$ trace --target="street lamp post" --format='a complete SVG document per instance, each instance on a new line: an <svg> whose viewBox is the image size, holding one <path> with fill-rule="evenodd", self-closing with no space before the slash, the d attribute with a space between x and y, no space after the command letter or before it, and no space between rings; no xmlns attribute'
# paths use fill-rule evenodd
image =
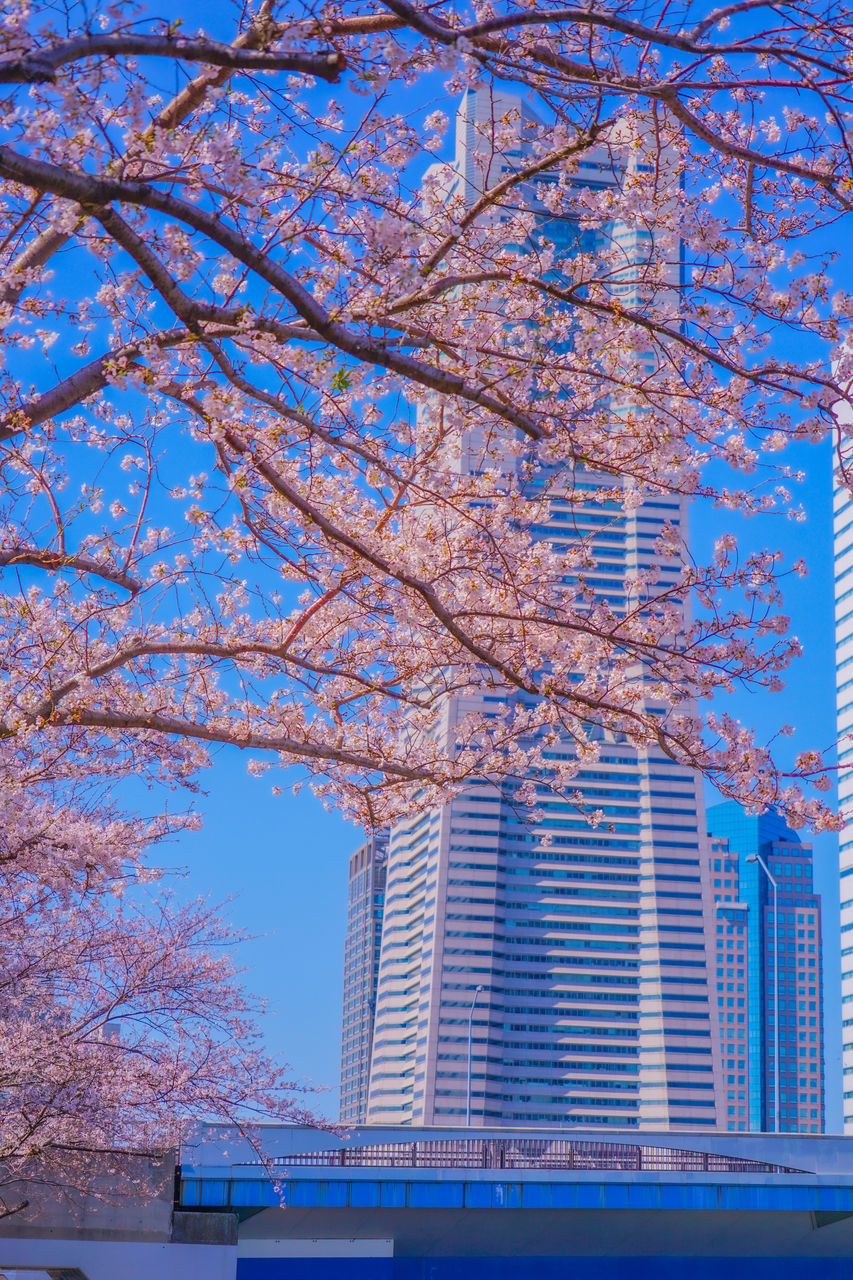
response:
<svg viewBox="0 0 853 1280"><path fill-rule="evenodd" d="M779 1047L780 1040L779 1025L779 927L777 893L777 883L764 860L758 853L747 856L746 862L759 863L772 887L773 895L774 949L774 1047L775 1051L774 1074L775 1100L774 1112L775 1132L780 1133L780 1102L779 1079L780 1062Z"/></svg>
<svg viewBox="0 0 853 1280"><path fill-rule="evenodd" d="M479 995L484 989L483 985L478 985L475 990L469 1011L468 1026L467 1080L466 1101L466 1127L470 1129L471 1117L472 1070L472 1034L474 1009Z"/></svg>

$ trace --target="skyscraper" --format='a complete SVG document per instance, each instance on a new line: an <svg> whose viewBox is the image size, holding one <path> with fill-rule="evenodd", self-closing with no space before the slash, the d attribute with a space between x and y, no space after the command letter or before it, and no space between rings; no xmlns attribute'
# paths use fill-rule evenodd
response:
<svg viewBox="0 0 853 1280"><path fill-rule="evenodd" d="M820 899L813 891L812 852L774 811L751 817L736 803L731 801L709 807L710 860L716 915L716 1005L721 1037L721 1069L724 1094L720 1126L733 1130L775 1130L775 1048L778 1016L779 1062L779 1130L785 1132L824 1132L824 1062ZM756 856L762 858L777 885L779 932L776 936L771 885ZM777 962L779 1009L775 1008L775 973Z"/></svg>
<svg viewBox="0 0 853 1280"><path fill-rule="evenodd" d="M366 1117L367 1096L384 900L388 839L386 833L380 833L368 840L353 853L349 862L347 929L345 945L341 1060L340 1120L352 1124L363 1123Z"/></svg>
<svg viewBox="0 0 853 1280"><path fill-rule="evenodd" d="M847 486L837 481L834 488L834 568L835 590L837 725L839 748L838 796L840 808L850 814L853 800L853 500ZM840 867L843 1112L845 1132L853 1132L853 820L848 820L839 840ZM848 442L846 460L849 467L850 455Z"/></svg>
<svg viewBox="0 0 853 1280"><path fill-rule="evenodd" d="M697 778L655 749L637 750L617 735L601 732L599 759L576 776L584 807L603 811L604 822L593 829L572 799L553 793L543 776L539 818L517 800L517 784L477 784L445 806L400 821L391 832L367 1119L377 1123L464 1124L469 1103L473 1124L582 1124L602 1127L709 1128L717 1122L714 1064L717 1023L710 1012L706 944L711 918L702 798ZM544 534L556 548L588 536L597 558L593 590L616 611L626 607L625 578L655 561L654 545L667 523L685 533L686 511L676 496L651 496L634 510L595 496L604 480L591 473L577 477L573 494L554 493ZM456 189L470 198L525 156L525 128L533 117L516 99L468 92L457 115ZM488 167L475 163L489 115L504 115L515 104L518 136ZM607 152L587 154L577 183L600 187L620 181ZM566 219L549 219L547 236L565 252L597 235ZM475 702L455 695L445 702L440 734L451 750L455 724ZM614 223L606 232L630 254L633 231ZM675 556L659 566L664 577L681 572ZM477 705L506 700L497 691Z"/></svg>

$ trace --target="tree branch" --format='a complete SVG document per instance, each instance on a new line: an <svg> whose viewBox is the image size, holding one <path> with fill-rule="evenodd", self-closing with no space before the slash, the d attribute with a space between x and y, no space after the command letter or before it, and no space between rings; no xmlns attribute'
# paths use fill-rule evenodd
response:
<svg viewBox="0 0 853 1280"><path fill-rule="evenodd" d="M242 750L260 751L347 765L365 772L388 774L405 781L429 781L432 776L430 769L404 766L398 763L330 745L278 735L244 731L237 725L224 729L154 712L136 714L130 711L103 710L88 707L77 709L66 715L59 710L51 716L50 724L118 730L132 729L154 732L179 738L232 745Z"/></svg>
<svg viewBox="0 0 853 1280"><path fill-rule="evenodd" d="M233 73L231 68L224 67L216 71L206 70L192 80L169 101L151 123L142 136L143 143L152 139L158 129L167 131L178 127L203 103L209 92L226 84ZM10 275L20 277L21 283L7 283L0 291L0 304L15 305L23 290L28 273L41 267L71 239L70 233L48 227L35 238L14 261L10 270ZM233 41L233 49L257 49L269 31L271 0L262 0L257 20ZM122 173L127 156L119 158L115 166L117 172Z"/></svg>
<svg viewBox="0 0 853 1280"><path fill-rule="evenodd" d="M55 573L65 568L75 569L84 574L98 577L122 587L133 595L137 594L142 588L142 583L133 576L84 554L61 554L29 546L19 546L0 552L0 567L32 566Z"/></svg>
<svg viewBox="0 0 853 1280"><path fill-rule="evenodd" d="M460 235L510 190L546 171L573 155L581 153L592 147L611 121L603 123L597 123L584 133L580 134L565 146L511 174L484 193L469 207L457 225L458 230L446 238L420 268L420 275L425 278L436 268L457 241Z"/></svg>
<svg viewBox="0 0 853 1280"><path fill-rule="evenodd" d="M335 49L314 54L257 50L205 39L183 39L179 37L128 33L116 34L89 34L19 58L0 60L0 83L41 83L53 81L60 67L91 57L147 56L201 63L230 70L275 71L303 74L335 83L346 66L346 57Z"/></svg>
<svg viewBox="0 0 853 1280"><path fill-rule="evenodd" d="M85 365L46 392L29 401L22 402L18 408L0 418L0 442L10 439L30 426L37 426L61 414L105 387L124 361L135 359L149 344L162 349L177 346L191 339L192 335L184 328L165 330L149 335L137 342L127 344L103 355Z"/></svg>
<svg viewBox="0 0 853 1280"><path fill-rule="evenodd" d="M151 208L188 225L210 238L277 290L320 337L356 359L384 367L430 389L469 401L518 428L534 440L546 436L545 428L528 413L508 405L486 391L470 385L459 375L424 363L406 355L389 351L387 345L353 332L332 317L299 282L241 234L194 205L142 183L75 173L22 155L0 145L0 176L75 201L98 217L95 211L116 201Z"/></svg>

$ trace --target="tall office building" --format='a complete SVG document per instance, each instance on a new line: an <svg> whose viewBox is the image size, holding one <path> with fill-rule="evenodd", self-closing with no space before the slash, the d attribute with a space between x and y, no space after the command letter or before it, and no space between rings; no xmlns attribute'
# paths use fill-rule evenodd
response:
<svg viewBox="0 0 853 1280"><path fill-rule="evenodd" d="M593 829L571 799L552 793L543 776L539 819L518 802L516 784L477 784L445 806L400 821L391 832L367 1119L375 1123L464 1124L469 1104L473 1125L552 1125L570 1122L603 1128L707 1128L717 1123L714 1069L717 1023L710 1010L706 948L711 910L702 798L696 777L655 750L636 750L619 736L601 733L600 758L576 776L584 804L604 812L605 821ZM594 591L616 611L626 607L625 578L654 562L654 544L667 522L685 532L686 511L674 496L651 496L636 510L593 497L602 479L590 474L577 477L572 495L554 491L544 535L557 547L588 537L597 554ZM514 100L468 92L457 115L456 189L472 200L486 178L475 153L486 144L480 128L490 114L504 115ZM524 158L530 114L517 101L517 137L489 166L489 182ZM479 700L453 696L446 701L439 732L450 751L456 722L469 710L505 700L498 692ZM549 239L565 254L598 234L543 214ZM576 182L599 187L620 181L608 154L587 155ZM617 225L606 230L630 255L632 231ZM663 577L679 575L681 563L675 558L660 565Z"/></svg>
<svg viewBox="0 0 853 1280"><path fill-rule="evenodd" d="M838 796L840 808L848 814L853 813L853 499L847 487L836 479L834 490L834 558L838 753ZM847 823L840 836L841 975L843 1112L845 1132L853 1132L853 817ZM846 461L848 468L852 459L849 440L846 444Z"/></svg>
<svg viewBox="0 0 853 1280"><path fill-rule="evenodd" d="M736 802L726 802L708 808L709 851L716 915L716 1006L720 1029L723 1097L720 1126L734 1131L776 1129L775 1068L776 1033L778 1029L779 1067L779 1131L817 1134L824 1131L824 1060L820 899L813 890L812 852L774 811L751 817ZM756 856L762 859L777 884L779 937L774 930L772 887ZM775 1006L775 979L778 962L778 1011Z"/></svg>
<svg viewBox="0 0 853 1280"><path fill-rule="evenodd" d="M365 1120L384 900L388 842L387 833L380 833L364 843L350 858L346 941L345 945L340 1094L340 1120L349 1124L362 1124Z"/></svg>

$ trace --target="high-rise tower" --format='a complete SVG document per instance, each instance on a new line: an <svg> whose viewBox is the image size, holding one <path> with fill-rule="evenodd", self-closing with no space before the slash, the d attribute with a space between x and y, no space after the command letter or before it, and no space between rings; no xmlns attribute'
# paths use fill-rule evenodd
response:
<svg viewBox="0 0 853 1280"><path fill-rule="evenodd" d="M341 1075L340 1120L349 1124L360 1124L365 1122L384 900L388 842L387 833L379 833L365 842L352 855L349 862L347 929L345 948L341 1059Z"/></svg>
<svg viewBox="0 0 853 1280"><path fill-rule="evenodd" d="M850 815L853 804L853 499L847 486L836 479L834 490L834 562L838 760L838 798L840 808ZM853 1133L853 821L848 820L839 838L840 869L841 989L843 1112L845 1133ZM849 468L851 459L849 441L845 443L846 463Z"/></svg>
<svg viewBox="0 0 853 1280"><path fill-rule="evenodd" d="M732 1130L775 1130L775 1048L778 1017L779 1063L779 1131L817 1133L824 1132L824 1059L820 898L814 893L812 852L773 810L759 816L749 815L734 801L709 807L710 860L716 916L716 1006L721 1036L721 1072L724 1096L720 1126ZM761 858L776 883L779 919L777 936L770 880L755 855ZM776 1007L776 968L778 963L778 1011Z"/></svg>
<svg viewBox="0 0 853 1280"><path fill-rule="evenodd" d="M617 735L601 732L599 759L576 775L584 807L601 810L604 821L592 828L574 800L553 793L543 776L537 818L519 802L515 783L476 785L448 804L399 822L391 832L367 1119L376 1123L464 1124L469 1103L473 1124L579 1124L606 1127L707 1128L717 1123L714 1067L717 1024L710 1011L706 953L710 897L701 793L695 775L654 749L638 750ZM684 505L675 496L651 495L636 509L595 495L605 481L591 473L577 478L572 496L554 491L544 535L557 548L589 537L598 561L590 587L617 612L626 608L626 578L655 563L664 579L680 574L680 560L660 561L654 546L667 524L686 536ZM457 116L456 188L469 200L525 155L525 128L533 118L517 100L468 92ZM488 164L475 163L489 115L503 116L515 105L517 138ZM620 181L609 154L590 152L574 181L585 186L606 186ZM544 214L549 239L565 254L598 234ZM444 705L440 733L451 750L455 725L476 700L453 696ZM633 230L614 224L606 231L631 260ZM506 698L497 691L476 701L479 710ZM558 181L546 173L537 182Z"/></svg>

